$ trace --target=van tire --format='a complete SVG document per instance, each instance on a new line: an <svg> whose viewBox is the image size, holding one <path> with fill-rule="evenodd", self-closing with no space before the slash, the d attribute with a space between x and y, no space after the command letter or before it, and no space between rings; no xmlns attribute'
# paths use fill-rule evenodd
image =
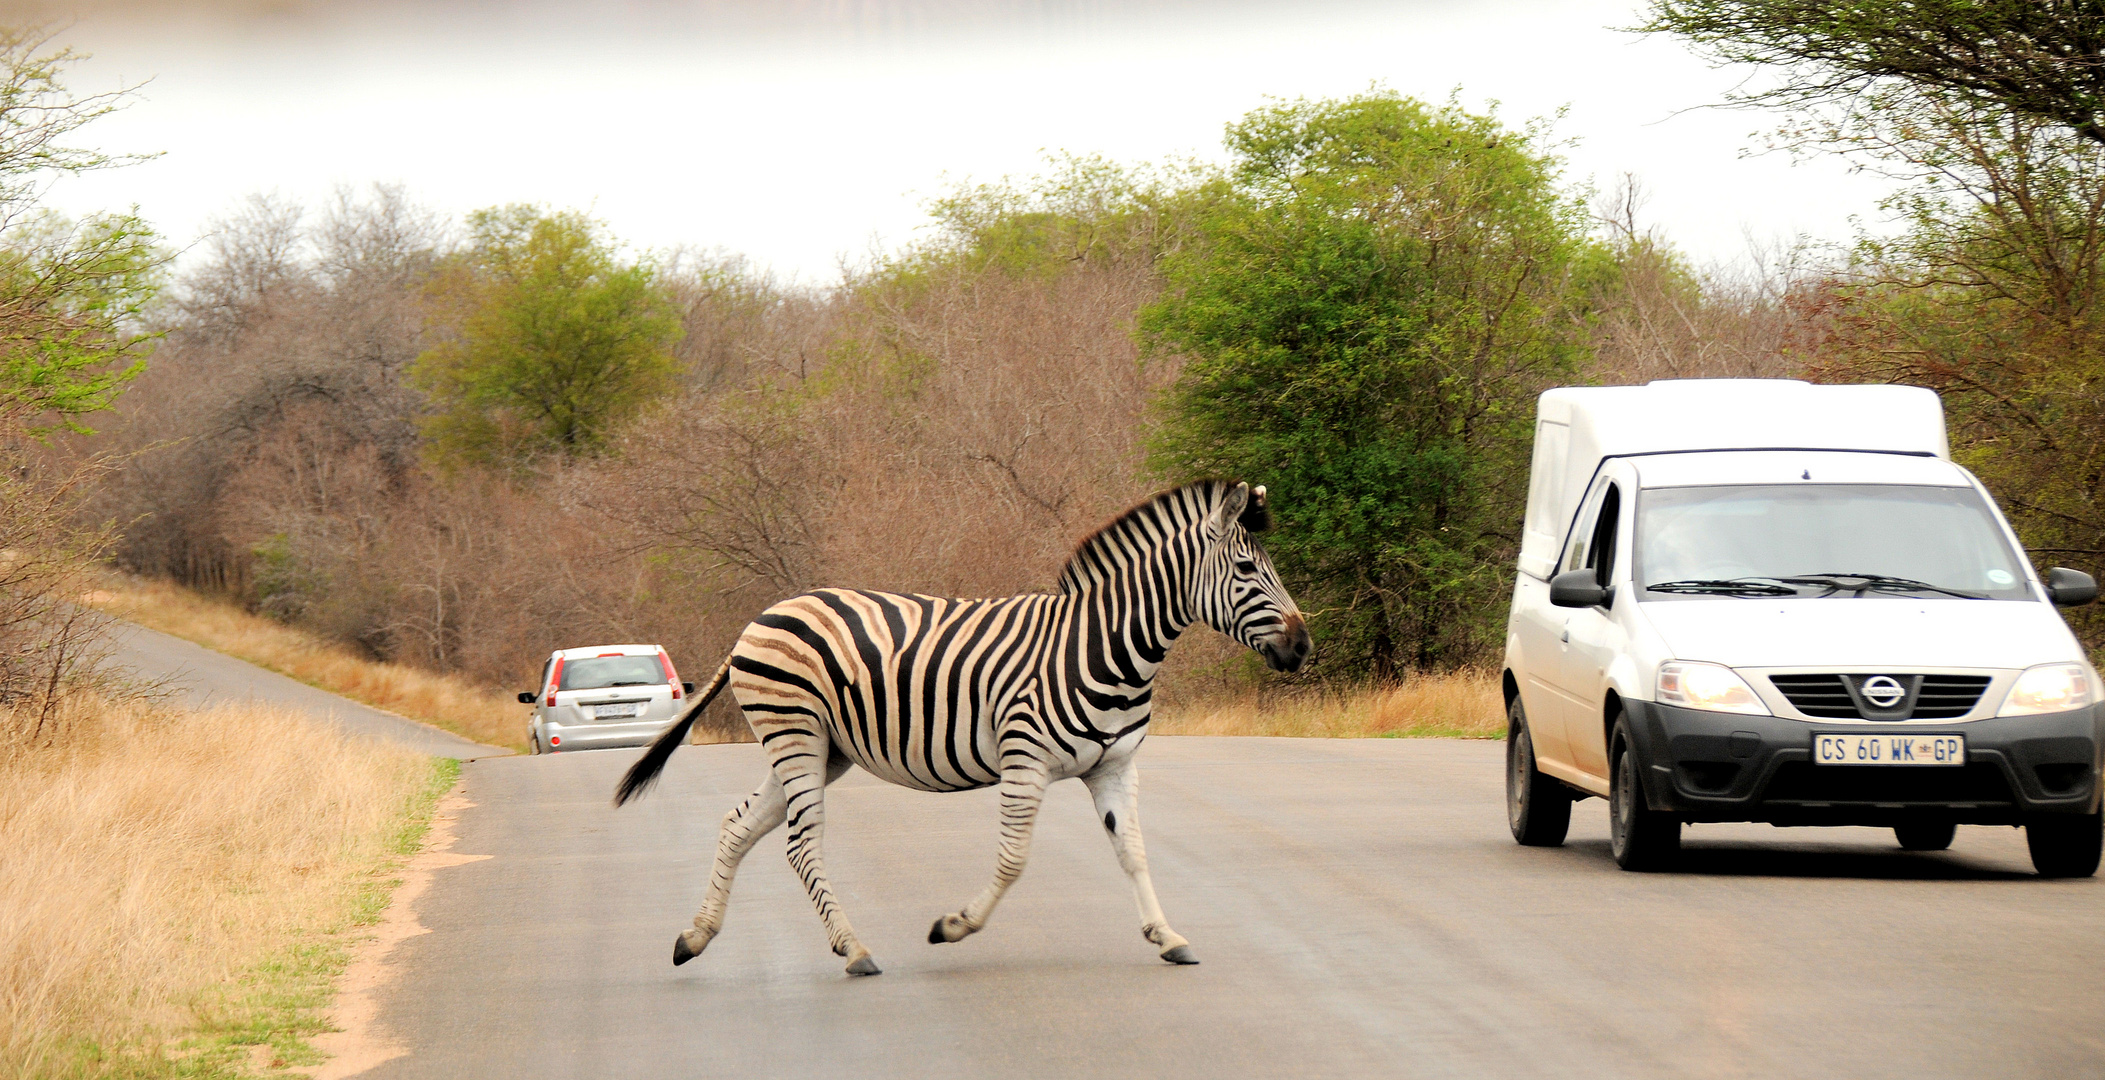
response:
<svg viewBox="0 0 2105 1080"><path fill-rule="evenodd" d="M1896 840L1902 849L1912 851L1939 851L1948 849L1954 841L1956 830L1955 824L1950 822L1912 822L1894 826Z"/></svg>
<svg viewBox="0 0 2105 1080"><path fill-rule="evenodd" d="M2051 878L2076 878L2093 876L2099 868L2101 853L2105 848L2105 823L2098 812L2084 815L2053 814L2035 816L2027 821L2025 828L2028 847L2035 869L2040 876Z"/></svg>
<svg viewBox="0 0 2105 1080"><path fill-rule="evenodd" d="M1611 737L1610 849L1616 864L1626 871L1643 872L1669 867L1679 853L1681 821L1670 814L1648 809L1639 773L1640 764L1631 745L1627 720L1618 718Z"/></svg>
<svg viewBox="0 0 2105 1080"><path fill-rule="evenodd" d="M1522 703L1517 694L1508 709L1506 790L1509 827L1516 842L1525 846L1555 847L1562 845L1568 832L1572 801L1570 790L1536 769L1532 740Z"/></svg>

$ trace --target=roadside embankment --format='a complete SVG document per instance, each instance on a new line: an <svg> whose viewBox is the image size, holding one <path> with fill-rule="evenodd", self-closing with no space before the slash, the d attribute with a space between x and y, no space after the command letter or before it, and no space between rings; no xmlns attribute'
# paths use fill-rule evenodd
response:
<svg viewBox="0 0 2105 1080"><path fill-rule="evenodd" d="M1502 738L1505 732L1505 709L1496 672L1465 670L1455 672L1411 675L1399 684L1354 687L1342 691L1316 690L1204 698L1159 710L1150 732L1165 735L1226 735L1337 738L1404 737Z"/></svg>
<svg viewBox="0 0 2105 1080"><path fill-rule="evenodd" d="M350 949L385 908L396 870L421 840L437 797L455 778L458 766L367 739L351 739L295 713L249 706L190 712L77 696L43 719L0 709L0 952L0 1075L41 1078L231 1077L317 1063L310 1039L329 1027L324 1014Z"/></svg>
<svg viewBox="0 0 2105 1080"><path fill-rule="evenodd" d="M455 732L482 743L524 751L525 710L511 696L461 678L361 657L340 645L172 583L112 575L86 602L109 614L257 664L325 690ZM1372 737L1503 737L1506 722L1496 672L1466 670L1408 675L1401 683L1305 691L1185 687L1159 707L1152 729L1157 734L1349 738ZM691 742L716 741L699 727Z"/></svg>
<svg viewBox="0 0 2105 1080"><path fill-rule="evenodd" d="M451 731L481 743L525 751L525 708L509 695L459 677L362 657L349 649L306 632L168 582L112 575L84 599L93 607L112 615L247 661L354 700Z"/></svg>

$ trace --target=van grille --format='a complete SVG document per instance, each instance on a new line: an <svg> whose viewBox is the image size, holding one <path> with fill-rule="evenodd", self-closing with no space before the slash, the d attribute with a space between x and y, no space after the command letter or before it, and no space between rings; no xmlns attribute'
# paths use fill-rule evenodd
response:
<svg viewBox="0 0 2105 1080"><path fill-rule="evenodd" d="M1770 681L1796 709L1808 716L1824 718L1860 718L1858 711L1840 676L1833 674L1815 674L1811 675L1770 675Z"/></svg>
<svg viewBox="0 0 2105 1080"><path fill-rule="evenodd" d="M1810 717L1841 719L1949 719L1962 716L1973 709L1992 679L1987 676L1936 674L1919 676L1920 682L1911 702L1902 702L1896 710L1868 713L1860 708L1859 696L1853 692L1852 680L1859 683L1871 675L1822 674L1770 675L1770 681L1798 711ZM1915 677L1895 676L1904 683Z"/></svg>
<svg viewBox="0 0 2105 1080"><path fill-rule="evenodd" d="M1991 681L1988 676L1926 675L1917 696L1912 716L1918 719L1941 719L1959 717L1972 710Z"/></svg>

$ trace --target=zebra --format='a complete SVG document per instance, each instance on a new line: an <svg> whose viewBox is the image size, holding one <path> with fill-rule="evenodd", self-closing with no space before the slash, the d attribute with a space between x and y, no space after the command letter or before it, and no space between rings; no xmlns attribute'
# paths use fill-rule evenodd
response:
<svg viewBox="0 0 2105 1080"><path fill-rule="evenodd" d="M763 750L770 771L757 789L723 819L705 903L674 945L675 967L697 957L719 932L734 875L743 857L763 835L788 822L788 857L851 976L881 973L835 899L823 866L824 790L853 764L889 782L930 792L999 787L1000 840L995 879L964 908L935 919L928 941L953 944L980 930L1024 868L1036 814L1051 781L1080 777L1137 898L1143 936L1171 964L1197 964L1187 940L1169 927L1150 881L1137 812L1138 777L1133 758L1150 722L1153 680L1176 637L1199 620L1257 652L1274 671L1298 671L1313 647L1306 623L1255 535L1271 524L1265 489L1237 481L1205 480L1158 493L1109 522L1079 544L1060 575L1058 592L966 600L822 588L776 603L748 625L702 694L626 773L613 798L617 807L648 790L703 709L728 684Z"/></svg>

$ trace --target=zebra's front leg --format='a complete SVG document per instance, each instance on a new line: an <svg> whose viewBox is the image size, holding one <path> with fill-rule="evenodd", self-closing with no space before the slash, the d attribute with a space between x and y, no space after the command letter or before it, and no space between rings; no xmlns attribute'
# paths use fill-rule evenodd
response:
<svg viewBox="0 0 2105 1080"><path fill-rule="evenodd" d="M786 800L781 783L771 773L757 790L723 818L709 887L702 907L693 920L693 928L676 937L673 959L674 966L682 965L701 953L720 930L733 880L743 858L758 840L783 823L786 815Z"/></svg>
<svg viewBox="0 0 2105 1080"><path fill-rule="evenodd" d="M1121 762L1082 777L1090 791L1099 819L1109 836L1121 866L1133 884L1145 939L1161 948L1160 958L1174 964L1198 964L1185 938L1171 929L1160 907L1149 874L1137 810L1138 772L1130 754Z"/></svg>
<svg viewBox="0 0 2105 1080"><path fill-rule="evenodd" d="M940 916L931 927L929 943L954 943L983 928L996 905L1022 872L1027 861L1032 830L1049 781L1049 772L1044 763L1020 756L1004 768L1000 785L1001 838L995 877L992 883L961 911Z"/></svg>

